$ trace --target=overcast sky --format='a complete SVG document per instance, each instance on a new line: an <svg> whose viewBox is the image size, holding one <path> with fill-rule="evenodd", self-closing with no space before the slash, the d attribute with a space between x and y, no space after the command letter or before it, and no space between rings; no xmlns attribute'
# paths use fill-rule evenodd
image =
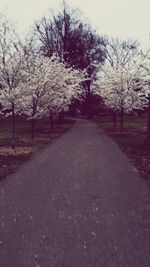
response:
<svg viewBox="0 0 150 267"><path fill-rule="evenodd" d="M68 4L72 7L77 7L81 9L85 17L89 19L90 23L97 29L100 34L105 34L110 35L116 37L116 36L124 39L129 38L138 39L146 47L150 42L149 38L150 28L150 0L67 0ZM33 25L33 21L47 14L48 9L52 8L57 10L63 0L0 0L0 12L8 15L9 17L17 22L19 27L19 30L24 32L28 30L31 25Z"/></svg>

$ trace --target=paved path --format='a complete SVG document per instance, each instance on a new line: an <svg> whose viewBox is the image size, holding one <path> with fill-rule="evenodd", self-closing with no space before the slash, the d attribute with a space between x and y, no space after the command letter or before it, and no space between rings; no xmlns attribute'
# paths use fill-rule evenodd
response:
<svg viewBox="0 0 150 267"><path fill-rule="evenodd" d="M27 164L15 175L0 183L0 267L121 267L150 267L150 202L148 198L148 186L138 174L135 168L130 165L126 157L114 143L107 137L103 133L97 126L87 121L82 120L77 122L72 129L53 144L48 147L40 154Z"/></svg>

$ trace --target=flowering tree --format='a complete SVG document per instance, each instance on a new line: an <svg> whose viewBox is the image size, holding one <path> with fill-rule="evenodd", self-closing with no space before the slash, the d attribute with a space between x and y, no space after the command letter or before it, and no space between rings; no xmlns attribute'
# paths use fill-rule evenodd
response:
<svg viewBox="0 0 150 267"><path fill-rule="evenodd" d="M141 85L144 89L145 95L147 97L148 101L148 115L147 132L147 137L145 141L145 144L148 146L150 146L150 49L145 53L141 51L139 55L138 60L136 63L139 67L140 69L140 81Z"/></svg>
<svg viewBox="0 0 150 267"><path fill-rule="evenodd" d="M118 111L119 111L121 118L121 128L123 131L124 117L124 113L126 112L130 112L135 109L141 109L147 106L147 99L145 95L145 91L141 88L141 86L139 82L139 69L135 68L133 65L127 68L119 66L118 67L117 69L111 66L106 65L104 69L103 68L103 73L100 80L99 81L97 90L97 94L99 94L104 100L105 104L113 110Z"/></svg>
<svg viewBox="0 0 150 267"><path fill-rule="evenodd" d="M12 143L14 147L15 139L15 115L17 111L18 102L19 96L19 92L18 87L20 80L20 70L22 62L23 54L21 43L14 29L13 24L4 17L2 17L0 23L0 82L1 86L0 97L0 101L3 108L3 110L7 115L11 114L12 116Z"/></svg>
<svg viewBox="0 0 150 267"><path fill-rule="evenodd" d="M131 40L124 41L117 38L109 38L105 37L104 40L104 49L106 57L105 61L105 65L101 65L100 68L102 71L103 72L107 72L109 67L111 68L109 69L115 72L113 73L117 73L117 69L119 72L122 71L124 69L128 70L129 69L131 70L133 66L133 59L137 57L138 51L138 47L139 45L137 41ZM114 123L115 127L117 122L116 110L118 109L114 108L112 110L112 115Z"/></svg>
<svg viewBox="0 0 150 267"><path fill-rule="evenodd" d="M30 121L31 119L32 131L32 137L34 137L35 120L39 118L49 116L52 122L53 115L66 110L70 104L73 98L78 98L81 93L81 83L86 80L84 71L79 71L72 68L67 68L65 64L61 62L55 55L50 58L42 56L40 52L37 54L37 46L32 43L32 39L26 43L22 43L17 36L14 29L11 25L11 23L5 19L1 22L0 35L0 84L1 88L0 95L0 102L3 108L3 114L12 115L12 139L13 147L15 144L15 114L25 114Z"/></svg>
<svg viewBox="0 0 150 267"><path fill-rule="evenodd" d="M135 41L130 40L126 41L122 41L118 39L111 39L105 38L105 46L104 46L106 57L106 61L104 66L101 66L101 80L99 80L98 93L103 98L105 103L112 110L113 118L116 125L116 111L119 111L121 119L121 129L123 129L124 116L124 112L130 112L135 109L139 109L144 108L147 104L147 99L145 95L145 91L142 88L140 80L141 78L141 73L139 65L136 63L138 60L138 52L139 54L138 48L139 44Z"/></svg>
<svg viewBox="0 0 150 267"><path fill-rule="evenodd" d="M66 68L64 64L56 62L57 66L55 76L56 74L57 80L53 79L53 86L51 82L50 81L50 85L48 82L48 89L46 94L44 103L45 109L47 115L50 115L51 121L52 123L52 119L53 115L58 114L63 111L67 111L71 103L72 99L79 99L81 96L83 92L81 83L85 80L85 74L87 74L83 71L76 70L72 68Z"/></svg>
<svg viewBox="0 0 150 267"><path fill-rule="evenodd" d="M23 65L21 71L21 80L19 89L21 97L20 100L20 105L18 110L20 114L24 114L28 117L27 118L31 120L32 132L32 137L34 137L34 129L35 119L39 118L41 114L40 105L41 98L44 94L46 90L47 76L47 69L45 65L44 66L43 58L38 57L34 58L33 54L32 57L30 54L26 60Z"/></svg>
<svg viewBox="0 0 150 267"><path fill-rule="evenodd" d="M68 68L54 56L50 58L46 58L40 55L35 57L31 54L25 62L21 72L22 82L20 85L20 89L22 97L21 100L20 112L26 115L31 122L32 128L32 139L34 136L35 120L42 117L49 116L52 124L52 119L53 115L67 109L70 103L72 98L76 97L80 94L79 87L84 78L84 72L79 71Z"/></svg>

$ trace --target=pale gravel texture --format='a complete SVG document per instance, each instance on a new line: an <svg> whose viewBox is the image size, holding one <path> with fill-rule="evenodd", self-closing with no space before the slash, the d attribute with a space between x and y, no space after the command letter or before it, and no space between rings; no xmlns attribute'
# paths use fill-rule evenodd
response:
<svg viewBox="0 0 150 267"><path fill-rule="evenodd" d="M35 157L13 176L8 178L0 183L0 267L121 267L150 267L150 200L148 184L140 177L136 169L131 165L126 157L120 150L116 144L108 137L94 124L85 120L78 120L72 129L53 144L47 147L42 153Z"/></svg>

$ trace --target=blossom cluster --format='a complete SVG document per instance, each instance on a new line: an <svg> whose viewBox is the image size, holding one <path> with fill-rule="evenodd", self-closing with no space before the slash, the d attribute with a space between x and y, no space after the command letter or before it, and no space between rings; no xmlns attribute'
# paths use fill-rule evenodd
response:
<svg viewBox="0 0 150 267"><path fill-rule="evenodd" d="M148 106L148 99L150 92L150 57L148 52L146 55L138 51L139 52L135 54L128 59L124 65L119 63L122 59L118 57L117 65L106 61L106 63L102 69L100 78L97 83L96 94L100 95L103 99L106 106L107 106L113 110L118 111L130 112L136 109L143 109ZM113 56L112 59L113 61Z"/></svg>
<svg viewBox="0 0 150 267"><path fill-rule="evenodd" d="M2 88L0 92L0 102L4 110L11 111L13 106L15 114L25 114L28 119L35 119L40 118L45 116L49 116L50 112L57 114L62 111L66 111L70 104L72 99L79 98L82 92L81 87L82 82L85 78L85 72L66 67L64 63L60 62L59 58L52 56L51 58L47 58L39 54L35 55L32 53L20 53L20 50L10 55L12 56L5 61L5 64L2 64L0 70L0 83ZM9 111L5 114L9 115Z"/></svg>

